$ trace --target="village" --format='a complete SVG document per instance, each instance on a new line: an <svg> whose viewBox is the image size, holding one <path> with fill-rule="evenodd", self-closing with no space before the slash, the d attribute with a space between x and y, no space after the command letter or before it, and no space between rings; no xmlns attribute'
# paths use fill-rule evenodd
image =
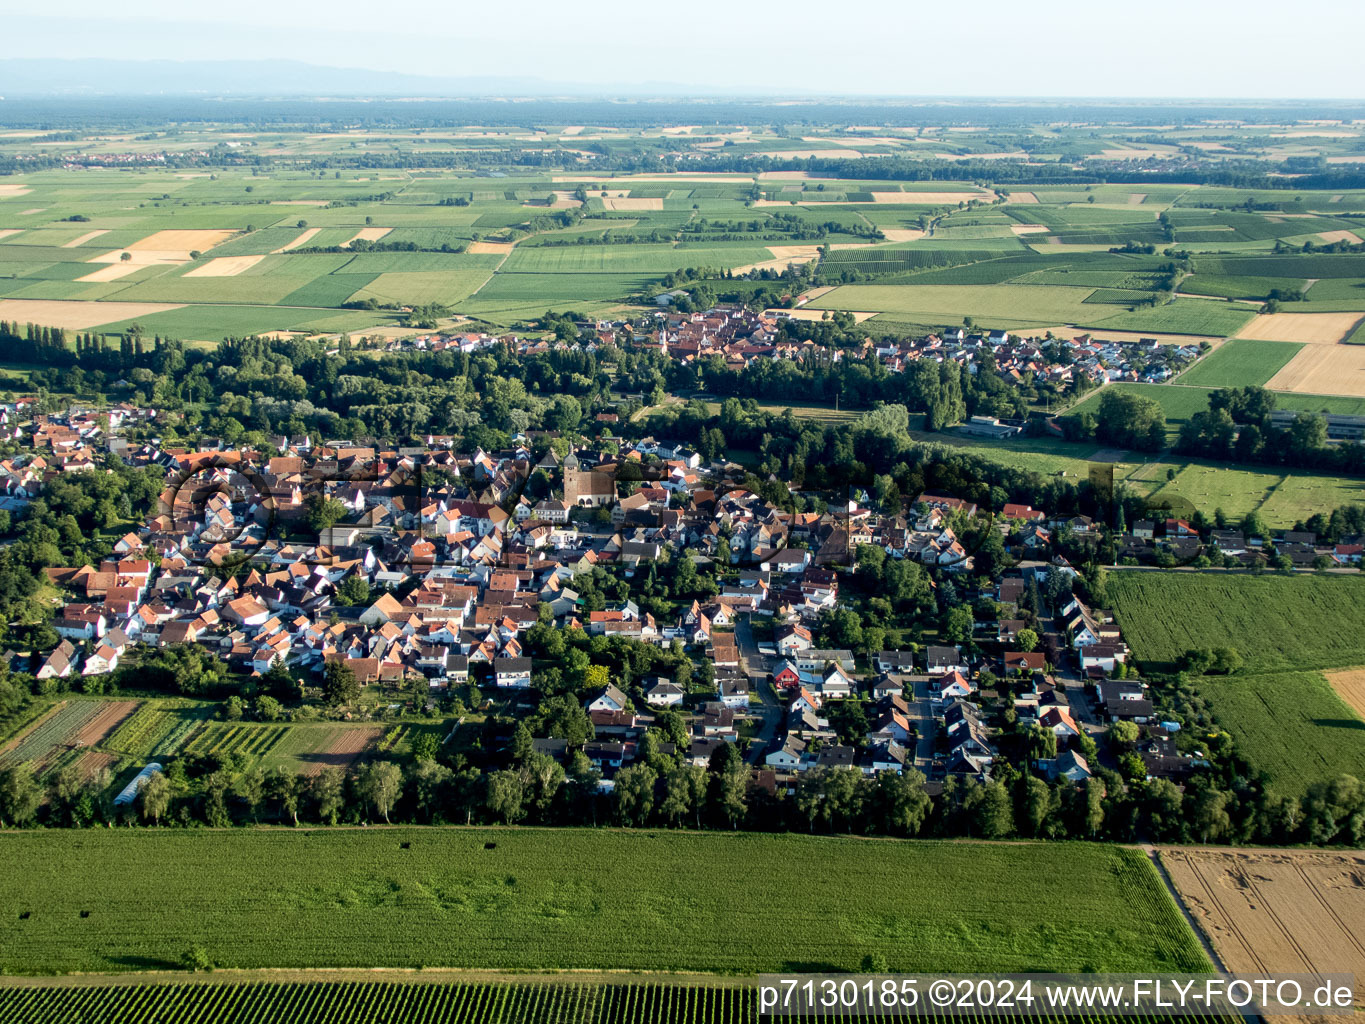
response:
<svg viewBox="0 0 1365 1024"><path fill-rule="evenodd" d="M888 511L860 493L801 512L775 505L744 485L743 468L665 439L600 436L593 447L527 437L506 451L461 453L447 437L402 447L278 438L273 455L216 444L194 450L126 440L119 428L155 422L154 411L129 407L36 416L20 401L0 413L25 451L0 463L3 500L19 511L57 475L106 471L106 458L166 474L155 514L117 540L104 562L43 570L63 597L51 623L61 640L53 650L6 652L11 672L31 672L41 688L74 691L166 648L198 646L243 680L285 671L313 687L332 664L344 664L381 705L400 693L430 714L459 692L525 721L549 693L574 692L592 723L582 750L607 791L663 717L685 729L686 751L671 741L663 752L706 767L721 747L734 746L755 769L756 784L778 793L813 768L853 767L868 775L917 769L934 792L950 778L986 781L1001 758L1053 781L1081 782L1125 752L1105 746L1120 722L1132 772L1181 782L1202 763L1198 752L1178 748L1176 722L1164 721L1113 620L1072 593L1073 554L1112 542L1127 565L1207 564L1357 567L1362 544L1318 545L1312 533L1281 530L1270 538L1171 517L1138 521L1121 534L1085 515L1056 515L1016 502L991 510L949 495L924 493ZM895 648L857 649L824 643L870 550L884 562L913 564L924 579L923 619L945 623ZM653 650L673 671L561 679L546 636L558 632ZM983 523L1010 556L983 569L960 538ZM571 743L552 732L534 738L535 750L565 762Z"/></svg>

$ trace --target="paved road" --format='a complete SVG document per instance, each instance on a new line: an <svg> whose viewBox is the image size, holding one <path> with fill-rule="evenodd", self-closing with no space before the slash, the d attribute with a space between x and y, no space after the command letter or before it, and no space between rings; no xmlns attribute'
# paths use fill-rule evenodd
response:
<svg viewBox="0 0 1365 1024"><path fill-rule="evenodd" d="M778 700L773 687L767 683L768 659L759 652L748 614L737 617L735 633L740 659L740 667L750 681L751 692L758 694L762 702L762 707L751 705L748 713L760 721L760 729L750 746L747 757L752 764L760 764L772 746L785 717L785 708Z"/></svg>
<svg viewBox="0 0 1365 1024"><path fill-rule="evenodd" d="M931 699L929 695L927 676L913 680L912 685L915 699L906 701L909 705L909 717L917 730L915 761L916 767L927 774L935 753L936 726Z"/></svg>

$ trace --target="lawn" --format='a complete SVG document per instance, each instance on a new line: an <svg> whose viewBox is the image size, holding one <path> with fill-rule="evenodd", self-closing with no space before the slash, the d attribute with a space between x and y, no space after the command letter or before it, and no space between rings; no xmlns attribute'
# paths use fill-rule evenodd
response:
<svg viewBox="0 0 1365 1024"><path fill-rule="evenodd" d="M368 829L325 830L97 830L73 837L56 831L0 834L0 903L10 910L0 921L0 958L9 974L168 968L196 944L222 967L457 966L476 969L655 969L747 974L780 970L852 970L872 954L893 971L1205 971L1209 964L1146 857L1133 848L1079 844L987 844L845 839L793 835L554 829ZM784 871L748 872L743 885L717 885L716 864L799 865L800 886Z"/></svg>
<svg viewBox="0 0 1365 1024"><path fill-rule="evenodd" d="M1255 576L1238 573L1146 572L1113 571L1108 574L1108 594L1117 621L1138 660L1169 669L1188 648L1231 647L1244 657L1248 671L1273 672L1331 668L1365 664L1365 578L1357 576Z"/></svg>
<svg viewBox="0 0 1365 1024"><path fill-rule="evenodd" d="M1200 678L1196 684L1201 694L1211 703L1216 721L1233 736L1238 751L1255 769L1268 773L1276 789L1297 797L1311 784L1346 774L1365 779L1365 723L1341 700L1320 672L1288 672L1279 674Z"/></svg>
<svg viewBox="0 0 1365 1024"><path fill-rule="evenodd" d="M1303 346L1298 343L1236 339L1224 343L1181 375L1179 379L1180 384L1220 387L1262 386L1296 355Z"/></svg>

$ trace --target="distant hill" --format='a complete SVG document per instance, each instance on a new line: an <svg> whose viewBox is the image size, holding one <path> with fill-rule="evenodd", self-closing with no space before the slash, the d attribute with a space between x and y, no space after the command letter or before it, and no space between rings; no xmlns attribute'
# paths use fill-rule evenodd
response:
<svg viewBox="0 0 1365 1024"><path fill-rule="evenodd" d="M441 77L314 65L297 61L255 60L200 61L36 58L0 61L0 97L67 96L370 97L418 97L451 98L509 96L559 96L572 97L644 94L667 96L720 94L708 89L661 83L607 85L555 82L532 77L500 76Z"/></svg>

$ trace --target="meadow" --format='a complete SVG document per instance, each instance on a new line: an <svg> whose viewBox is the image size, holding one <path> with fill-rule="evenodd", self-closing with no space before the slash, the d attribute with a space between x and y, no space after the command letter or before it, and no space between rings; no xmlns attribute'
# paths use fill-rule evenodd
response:
<svg viewBox="0 0 1365 1024"><path fill-rule="evenodd" d="M1365 779L1365 723L1343 702L1320 672L1307 671L1218 677L1209 675L1196 681L1196 688L1211 703L1217 722L1233 736L1238 751L1255 770L1266 772L1277 791L1300 797L1308 785L1347 774Z"/></svg>
<svg viewBox="0 0 1365 1024"><path fill-rule="evenodd" d="M1299 352L1303 345L1295 343L1238 339L1233 339L1224 343L1179 376L1179 384L1215 387L1263 386Z"/></svg>
<svg viewBox="0 0 1365 1024"><path fill-rule="evenodd" d="M219 967L257 968L458 966L471 969L673 970L747 974L771 970L856 970L865 955L880 956L890 971L1205 970L1209 964L1148 860L1136 849L1082 844L995 844L870 840L768 834L552 829L372 828L368 829L215 831L135 830L91 831L77 844L59 832L0 833L0 901L12 911L0 921L0 969L9 974L173 968L187 949L198 944ZM790 871L748 871L743 885L717 884L716 864L788 864L804 881L793 886Z"/></svg>
<svg viewBox="0 0 1365 1024"><path fill-rule="evenodd" d="M1322 669L1365 664L1365 578L1354 576L1308 576L1248 575L1239 573L1148 572L1111 571L1106 585L1115 617L1139 661L1169 669L1188 648L1233 647L1245 658L1247 672L1279 672Z"/></svg>

